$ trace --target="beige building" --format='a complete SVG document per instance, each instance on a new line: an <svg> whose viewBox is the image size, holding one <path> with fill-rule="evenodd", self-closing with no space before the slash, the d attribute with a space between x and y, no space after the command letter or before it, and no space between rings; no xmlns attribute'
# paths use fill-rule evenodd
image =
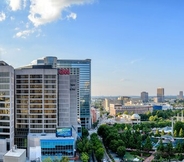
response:
<svg viewBox="0 0 184 162"><path fill-rule="evenodd" d="M128 113L129 114L144 114L149 111L151 112L153 111L153 107L152 106L142 105L136 105L128 106L124 106L120 104L110 104L110 115L115 116L119 113L124 113L126 110Z"/></svg>
<svg viewBox="0 0 184 162"><path fill-rule="evenodd" d="M160 103L164 102L164 88L159 88L161 87L157 88L157 102Z"/></svg>

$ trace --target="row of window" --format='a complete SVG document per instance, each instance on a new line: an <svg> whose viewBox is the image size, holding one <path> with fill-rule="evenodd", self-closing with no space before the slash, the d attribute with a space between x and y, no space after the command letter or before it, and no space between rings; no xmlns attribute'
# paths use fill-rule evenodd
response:
<svg viewBox="0 0 184 162"><path fill-rule="evenodd" d="M29 78L27 77L34 78L42 78L43 76L43 75L29 75L31 76L27 75L16 75L17 80L18 79L23 78ZM44 78L56 78L56 75L45 75L44 74ZM4 73L4 75L5 75L5 74ZM0 74L0 76L1 76L1 75ZM8 74L8 76L9 76L9 75Z"/></svg>
<svg viewBox="0 0 184 162"><path fill-rule="evenodd" d="M54 99L52 100L45 100L42 102L42 100L30 100L29 104L30 103L43 103L43 102L46 103L56 103L58 102ZM17 100L17 103L28 103L28 100ZM1 100L0 99L0 101L1 101Z"/></svg>
<svg viewBox="0 0 184 162"><path fill-rule="evenodd" d="M30 113L42 113L42 112L51 114L52 113L56 113L56 110L43 110L45 111L39 110L30 110ZM17 110L17 113L28 113L28 111L26 110ZM1 113L1 109L0 111Z"/></svg>
<svg viewBox="0 0 184 162"><path fill-rule="evenodd" d="M9 83L10 81L10 79L8 78L0 78L0 83Z"/></svg>
<svg viewBox="0 0 184 162"><path fill-rule="evenodd" d="M42 93L42 90L29 90L31 91L27 90L18 90L16 91L17 95L19 93L34 93L32 94L38 93ZM44 90L44 93L56 93L56 90Z"/></svg>
<svg viewBox="0 0 184 162"><path fill-rule="evenodd" d="M56 104L53 104L53 105L44 105L44 108L53 109L53 108L56 108ZM21 109L24 109L25 108L25 109L28 109L28 105L26 104L26 105L17 105L17 108L21 108ZM35 108L36 109L42 108L42 105L30 105L30 108ZM0 104L1 105L1 104ZM1 107L1 106L0 106Z"/></svg>
<svg viewBox="0 0 184 162"><path fill-rule="evenodd" d="M33 88L43 88L43 86L41 85L17 85L16 88L30 88L28 87ZM44 85L44 88L56 88L56 85Z"/></svg>
<svg viewBox="0 0 184 162"><path fill-rule="evenodd" d="M43 118L43 116L41 115L17 115L17 119L28 118ZM57 116L55 115L44 115L44 118L48 118L49 119L50 118L51 119L55 118L56 120Z"/></svg>
<svg viewBox="0 0 184 162"><path fill-rule="evenodd" d="M11 73L7 72L0 72L0 77L9 77L9 74Z"/></svg>

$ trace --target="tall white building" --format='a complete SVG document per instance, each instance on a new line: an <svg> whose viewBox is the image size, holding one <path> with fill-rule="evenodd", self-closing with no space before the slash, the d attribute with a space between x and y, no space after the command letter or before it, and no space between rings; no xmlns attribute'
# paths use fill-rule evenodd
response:
<svg viewBox="0 0 184 162"><path fill-rule="evenodd" d="M0 144L1 148L0 153L0 159L2 159L1 154L2 149L5 150L9 150L14 144L14 68L3 61L0 61ZM4 142L1 140L5 140Z"/></svg>
<svg viewBox="0 0 184 162"><path fill-rule="evenodd" d="M23 68L15 70L15 82L16 86L15 91L15 111L16 109L15 116L16 117L15 124L15 142L19 148L27 148L27 137L28 133L55 133L58 121L57 120L58 108L57 110L58 105L58 101L57 97L58 93L58 73L57 69L54 69L50 66L33 66L30 68Z"/></svg>
<svg viewBox="0 0 184 162"><path fill-rule="evenodd" d="M77 131L78 124L78 120L76 119L80 119L79 113L78 112L80 111L79 106L79 69L77 68L60 68L62 69L58 69L58 109L59 113L58 118L59 123L58 124L59 127L63 127L74 126Z"/></svg>

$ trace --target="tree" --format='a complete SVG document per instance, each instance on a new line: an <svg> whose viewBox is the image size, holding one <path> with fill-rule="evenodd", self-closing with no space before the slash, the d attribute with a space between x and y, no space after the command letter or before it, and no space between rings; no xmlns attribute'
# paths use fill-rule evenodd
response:
<svg viewBox="0 0 184 162"><path fill-rule="evenodd" d="M160 136L160 133L158 129L157 129L155 133L156 138L157 137Z"/></svg>
<svg viewBox="0 0 184 162"><path fill-rule="evenodd" d="M174 130L174 137L177 137L177 130Z"/></svg>
<svg viewBox="0 0 184 162"><path fill-rule="evenodd" d="M165 133L163 129L161 132L161 136L165 135Z"/></svg>
<svg viewBox="0 0 184 162"><path fill-rule="evenodd" d="M179 135L179 137L183 137L183 130L184 129L180 128Z"/></svg>
<svg viewBox="0 0 184 162"><path fill-rule="evenodd" d="M157 151L162 151L160 152L164 151L164 146L161 138L160 140L158 148L157 146Z"/></svg>
<svg viewBox="0 0 184 162"><path fill-rule="evenodd" d="M81 158L82 162L88 162L89 158L88 154L85 152L83 152L81 156Z"/></svg>
<svg viewBox="0 0 184 162"><path fill-rule="evenodd" d="M115 140L111 140L109 146L109 147L112 152L116 153L118 145L118 141L114 139Z"/></svg>
<svg viewBox="0 0 184 162"><path fill-rule="evenodd" d="M100 161L103 157L105 152L104 148L100 148L95 151L95 156L98 161Z"/></svg>
<svg viewBox="0 0 184 162"><path fill-rule="evenodd" d="M182 128L184 131L184 123L180 121L177 121L174 125L174 132L176 129L177 133L179 133L180 129ZM177 135L178 135L178 134L177 134Z"/></svg>
<svg viewBox="0 0 184 162"><path fill-rule="evenodd" d="M152 148L153 147L151 141L150 137L148 136L146 139L145 143L143 147L144 150L149 152Z"/></svg>
<svg viewBox="0 0 184 162"><path fill-rule="evenodd" d="M52 162L52 160L49 156L48 158L46 158L41 162Z"/></svg>
<svg viewBox="0 0 184 162"><path fill-rule="evenodd" d="M117 148L117 152L118 156L121 156L119 157L123 158L126 152L126 148L124 146L120 146Z"/></svg>
<svg viewBox="0 0 184 162"><path fill-rule="evenodd" d="M126 110L122 113L128 115L128 111Z"/></svg>
<svg viewBox="0 0 184 162"><path fill-rule="evenodd" d="M87 129L83 127L82 130L82 137L86 137L90 134L89 133Z"/></svg>
<svg viewBox="0 0 184 162"><path fill-rule="evenodd" d="M61 157L63 158L59 161L62 162L69 162L69 158L67 157Z"/></svg>
<svg viewBox="0 0 184 162"><path fill-rule="evenodd" d="M57 158L56 158L52 161L55 162L59 162L61 161Z"/></svg>

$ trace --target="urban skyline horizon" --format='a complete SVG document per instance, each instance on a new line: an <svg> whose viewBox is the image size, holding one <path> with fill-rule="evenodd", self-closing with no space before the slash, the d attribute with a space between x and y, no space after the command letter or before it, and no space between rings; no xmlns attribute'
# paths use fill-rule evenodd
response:
<svg viewBox="0 0 184 162"><path fill-rule="evenodd" d="M83 60L89 58L92 60L91 72L92 84L92 95L139 95L141 91L147 91L151 95L156 95L156 87L164 87L166 94L176 95L180 90L184 90L183 84L184 78L181 73L184 68L183 60L184 42L183 38L184 36L183 28L184 24L182 15L184 14L184 1L180 1L176 3L172 0L140 0L120 0L114 1L108 0L104 1L100 0L68 0L64 1L58 0L48 0L43 3L41 1L23 0L2 0L0 3L0 21L1 29L0 34L2 39L0 41L0 60L3 60L14 67L20 67L28 64L33 60L47 56L56 56L60 59L78 59Z"/></svg>

